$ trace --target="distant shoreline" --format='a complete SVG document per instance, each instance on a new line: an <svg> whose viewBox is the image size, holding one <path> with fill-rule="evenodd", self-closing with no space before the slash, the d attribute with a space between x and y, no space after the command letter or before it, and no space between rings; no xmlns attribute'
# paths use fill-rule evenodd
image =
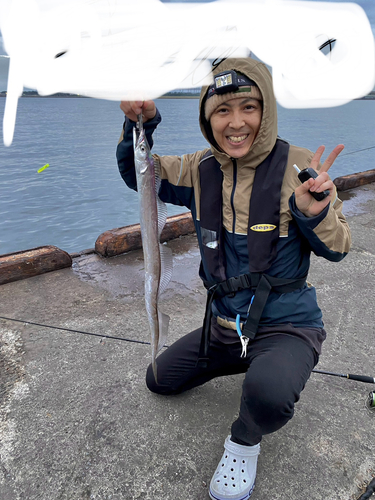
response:
<svg viewBox="0 0 375 500"><path fill-rule="evenodd" d="M87 99L92 97L72 94L64 94L62 93L43 96L36 93L31 93L29 94L22 94L21 97L32 98L83 98ZM164 95L157 98L159 99L200 99L200 94L195 95ZM355 100L375 100L375 92L374 92L360 98L354 99ZM0 92L0 97L6 98L6 93L4 92Z"/></svg>
<svg viewBox="0 0 375 500"><path fill-rule="evenodd" d="M354 100L375 100L375 94L370 94L365 96L364 96L360 98Z"/></svg>
<svg viewBox="0 0 375 500"><path fill-rule="evenodd" d="M60 95L58 94L42 96L37 94L27 95L24 94L20 96L23 98L90 98L92 97L78 95L62 94ZM198 94L196 95L185 95L167 96L163 96L156 98L159 99L199 99L200 95ZM0 93L0 97L6 97L6 93Z"/></svg>
<svg viewBox="0 0 375 500"><path fill-rule="evenodd" d="M69 94L56 94L43 96L36 94L29 95L25 94L22 94L21 97L24 98L72 98L89 98L86 96L77 95ZM0 97L6 97L6 93L0 92Z"/></svg>

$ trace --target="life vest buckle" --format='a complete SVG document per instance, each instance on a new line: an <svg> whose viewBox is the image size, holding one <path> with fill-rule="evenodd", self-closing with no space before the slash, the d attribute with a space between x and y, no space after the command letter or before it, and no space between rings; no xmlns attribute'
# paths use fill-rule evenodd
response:
<svg viewBox="0 0 375 500"><path fill-rule="evenodd" d="M241 275L232 277L228 279L223 283L221 283L224 294L233 297L237 292L251 287L251 282L247 274L243 274Z"/></svg>

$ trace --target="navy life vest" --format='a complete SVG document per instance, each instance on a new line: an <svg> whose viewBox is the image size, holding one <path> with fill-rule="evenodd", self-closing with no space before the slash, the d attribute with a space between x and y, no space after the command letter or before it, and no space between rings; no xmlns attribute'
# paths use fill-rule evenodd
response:
<svg viewBox="0 0 375 500"><path fill-rule="evenodd" d="M207 363L207 354L210 335L213 299L232 294L247 288L252 288L254 292L254 299L247 319L241 333L250 340L255 337L263 310L271 290L280 293L290 292L304 286L306 276L300 279L283 279L270 276L265 273L271 266L276 257L279 232L281 190L289 152L289 144L278 138L273 150L261 164L257 166L249 204L249 216L247 236L247 243L249 259L249 273L226 279L224 241L222 215L222 191L223 175L219 163L210 151L203 156L199 166L201 190L200 209L201 252L202 260L200 273L207 291L207 301L199 357L199 363ZM274 230L262 231L254 230L267 223Z"/></svg>

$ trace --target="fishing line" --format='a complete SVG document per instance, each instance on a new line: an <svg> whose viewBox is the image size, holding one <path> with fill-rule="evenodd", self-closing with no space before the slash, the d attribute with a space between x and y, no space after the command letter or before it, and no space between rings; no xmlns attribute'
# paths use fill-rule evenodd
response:
<svg viewBox="0 0 375 500"><path fill-rule="evenodd" d="M39 323L1 316L0 319L46 328L73 333L77 333L83 335L95 336L96 337L144 345L151 345L151 342L134 339L130 339L125 337L119 337L72 329ZM334 376L367 383L375 384L375 378L363 375L347 374L343 374L313 369L311 372L320 374ZM371 413L375 412L375 390L369 393L366 403L366 407ZM168 348L168 345L164 345L163 348Z"/></svg>
<svg viewBox="0 0 375 500"><path fill-rule="evenodd" d="M373 149L375 148L375 146L373 146L371 147L362 149L353 151L353 152L346 153L339 156L338 159L344 157L342 156L350 155L355 153L364 151L368 150Z"/></svg>
<svg viewBox="0 0 375 500"><path fill-rule="evenodd" d="M88 335L103 338L128 342L146 345L150 345L150 342L125 338L93 333L84 331L71 329L49 325L6 317L0 316L3 320L21 323L47 328L74 333L78 333L84 335ZM368 383L375 383L375 378L360 375L346 374L342 374L318 370L314 369L313 372L316 373L341 377ZM368 485L366 490L358 500L368 500L375 492L375 477ZM371 412L375 411L375 390L369 393L366 406Z"/></svg>
<svg viewBox="0 0 375 500"><path fill-rule="evenodd" d="M22 323L48 328L69 332L74 333L78 333L84 335L96 336L97 337L128 342L141 344L146 345L151 345L150 342L132 339L112 336L101 334L94 333L60 327L49 325L42 324L34 322L21 320L17 319L0 316L0 319L4 319L4 320Z"/></svg>
<svg viewBox="0 0 375 500"><path fill-rule="evenodd" d="M131 339L123 337L118 337L90 332L49 325L29 321L6 317L4 316L0 316L0 319L15 322L27 324L40 327L53 329L63 331L74 333L78 333L84 335L94 336L108 339L140 344L145 345L151 345L151 342L134 339ZM343 374L313 369L312 372L320 374L335 376L358 381L366 383L375 383L375 378L363 375ZM375 406L375 395L374 397L373 404L368 406ZM162 346L165 348L170 347L167 345Z"/></svg>
<svg viewBox="0 0 375 500"><path fill-rule="evenodd" d="M336 161L338 161L343 157L349 155L355 154L356 153L365 151L373 149L375 149L375 146L371 146L371 147L361 149L350 152L343 154L341 154L338 156Z"/></svg>
<svg viewBox="0 0 375 500"><path fill-rule="evenodd" d="M113 340L115 340L144 345L151 345L150 342L139 340L113 336L84 331L49 325L6 317L0 315L0 319L46 328L73 333L78 333L82 335L86 335ZM335 376L367 383L375 383L375 378L363 375L343 374L313 369L312 372L320 374ZM368 396L365 405L370 414L375 414L375 391L371 391ZM163 348L168 348L168 345L164 345ZM363 497L363 500L370 497Z"/></svg>

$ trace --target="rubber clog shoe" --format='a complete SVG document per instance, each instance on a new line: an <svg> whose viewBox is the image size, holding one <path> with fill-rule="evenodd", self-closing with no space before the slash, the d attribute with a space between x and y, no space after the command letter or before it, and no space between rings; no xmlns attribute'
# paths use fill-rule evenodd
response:
<svg viewBox="0 0 375 500"><path fill-rule="evenodd" d="M255 484L257 461L260 450L260 444L253 446L245 446L232 442L229 435L225 441L224 445L225 451L213 476L210 484L209 495L212 500L247 500L252 494Z"/></svg>

